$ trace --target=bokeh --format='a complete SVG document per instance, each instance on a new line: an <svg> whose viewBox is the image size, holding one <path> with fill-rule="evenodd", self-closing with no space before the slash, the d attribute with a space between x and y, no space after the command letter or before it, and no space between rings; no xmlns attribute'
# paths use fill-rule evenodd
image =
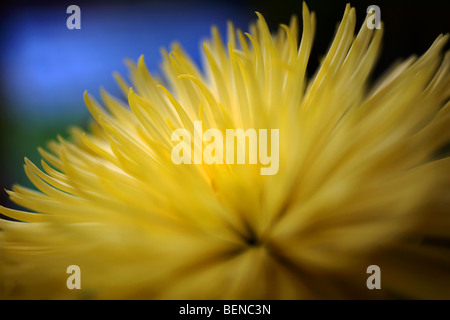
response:
<svg viewBox="0 0 450 320"><path fill-rule="evenodd" d="M113 70L127 76L124 58L135 60L143 53L147 65L152 73L159 73L160 48L169 48L174 41L179 42L197 63L201 64L200 41L209 35L211 25L216 24L222 34L226 35L226 21L231 20L238 27L246 31L248 26L256 17L254 11L259 11L264 15L270 27L275 28L281 23L288 23L292 13L301 16L301 1L166 1L77 1L72 3L61 1L18 1L4 2L1 12L0 51L0 205L14 207L3 188L10 189L14 183L32 187L23 172L24 156L39 164L38 146L45 147L49 140L55 139L57 135L66 136L70 126L87 127L89 120L89 114L83 102L82 94L86 90L95 97L99 98L99 88L103 87L113 95L122 96L112 77ZM362 23L369 5L376 4L381 8L381 17L385 24L384 49L374 73L374 79L399 58L405 58L412 54L422 54L440 33L449 32L449 1L351 1L352 5L356 7L359 27ZM311 0L306 3L317 15L317 31L308 71L309 75L313 74L333 37L333 31L342 17L347 1ZM69 30L66 26L67 15L66 10L70 4L77 4L81 9L81 30Z"/></svg>

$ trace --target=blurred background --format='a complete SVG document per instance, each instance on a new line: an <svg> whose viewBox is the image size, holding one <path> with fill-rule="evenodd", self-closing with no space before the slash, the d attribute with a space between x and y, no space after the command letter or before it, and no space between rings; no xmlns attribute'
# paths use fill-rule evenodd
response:
<svg viewBox="0 0 450 320"><path fill-rule="evenodd" d="M68 127L74 125L84 127L88 124L89 115L81 97L85 89L98 99L101 86L114 95L121 96L111 72L117 71L126 77L127 71L123 62L126 57L136 60L142 53L151 72L158 72L161 47L168 48L173 41L180 42L194 60L200 63L200 44L202 39L209 36L211 25L216 24L221 32L225 36L227 20L232 20L235 26L247 31L248 24L256 19L255 11L261 11L273 31L281 23L288 23L292 13L301 16L302 2L282 0L202 1L160 1L3 1L0 17L0 205L15 207L9 201L4 188L10 189L15 183L31 187L23 171L24 155L39 165L38 146L45 147L47 142L58 134L66 136ZM374 74L374 79L398 59L425 52L438 35L450 31L450 1L352 1L351 5L357 7L358 29L363 22L368 5L379 5L385 26L383 51ZM325 54L348 1L334 0L310 0L306 3L317 16L317 29L308 74L313 74L317 67L319 59ZM67 15L66 10L70 4L77 4L81 10L81 30L69 30L66 26Z"/></svg>

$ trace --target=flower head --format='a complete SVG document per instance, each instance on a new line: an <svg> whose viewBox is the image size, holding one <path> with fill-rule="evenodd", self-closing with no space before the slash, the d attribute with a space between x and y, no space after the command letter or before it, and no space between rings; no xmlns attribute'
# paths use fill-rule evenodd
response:
<svg viewBox="0 0 450 320"><path fill-rule="evenodd" d="M142 56L136 64L129 61L131 88L119 74L116 78L127 99L127 103L102 91L103 109L88 93L83 97L94 119L92 130L71 129L71 138L50 142L47 150L40 149L42 170L25 158L25 172L39 191L17 186L8 192L12 200L28 210L22 211L0 207L0 213L20 221L0 220L0 295L11 298L65 298L248 299L371 298L380 297L449 298L450 249L437 243L450 238L450 159L438 152L450 139L449 69L450 53L441 54L449 35L438 37L426 53L397 64L375 86L368 81L380 49L383 28L371 30L364 24L355 36L355 10L348 6L329 50L315 75L308 80L306 71L315 31L315 17L303 4L303 25L299 44L299 26L295 17L272 36L262 15L246 34L229 24L228 41L225 45L216 28L212 28L212 39L203 43L204 70L199 69L179 45L174 45L170 53L163 51L162 80L150 74ZM171 156L175 143L171 134L179 127L195 136L195 121L200 121L205 129L214 128L225 134L227 129L279 129L279 171L272 175L260 175L261 164L207 163L175 164ZM382 290L368 290L366 286L366 267L377 264L382 270ZM82 290L68 290L66 268L74 264L81 268ZM189 145L192 157L201 156L206 144L204 140L200 146Z"/></svg>

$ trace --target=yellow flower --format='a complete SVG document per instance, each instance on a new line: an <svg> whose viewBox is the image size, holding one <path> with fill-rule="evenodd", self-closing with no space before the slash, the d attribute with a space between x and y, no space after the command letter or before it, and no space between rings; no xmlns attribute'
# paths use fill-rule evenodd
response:
<svg viewBox="0 0 450 320"><path fill-rule="evenodd" d="M25 172L39 191L17 186L8 192L12 200L30 211L21 211L0 207L0 213L20 221L0 220L0 294L2 298L187 299L222 299L399 298L450 298L450 211L450 158L443 155L442 148L450 139L450 53L441 54L449 35L439 36L424 56L411 58L395 66L374 87L368 81L379 52L383 28L371 30L365 22L355 37L356 11L348 5L331 46L314 77L308 80L305 74L314 35L315 17L303 4L303 25L300 44L296 17L272 36L262 15L246 35L229 24L228 43L224 44L216 28L212 28L212 39L204 43L204 71L200 71L180 46L174 45L171 53L163 52L163 82L149 73L142 57L135 63L129 62L132 89L120 75L115 76L129 103L124 103L102 90L104 109L85 93L85 102L95 120L91 132L73 129L71 139L51 142L46 151L41 149L43 170L25 158ZM204 129L279 129L279 171L273 175L260 175L261 164L175 164L170 157L173 150L172 131L183 127L194 135L194 121L202 121ZM381 271L381 289L369 290L366 284L369 265L378 265ZM80 266L81 289L68 289L66 268L71 265ZM192 157L203 151L192 147Z"/></svg>

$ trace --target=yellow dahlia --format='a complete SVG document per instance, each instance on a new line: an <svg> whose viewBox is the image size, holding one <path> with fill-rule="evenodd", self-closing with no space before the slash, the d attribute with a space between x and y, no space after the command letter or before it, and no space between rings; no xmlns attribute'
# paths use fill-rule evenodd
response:
<svg viewBox="0 0 450 320"><path fill-rule="evenodd" d="M17 186L8 192L12 201L29 210L21 211L0 207L0 213L16 220L0 220L0 294L2 298L195 299L450 298L450 175L450 159L441 150L450 139L450 53L442 54L448 35L438 37L426 53L398 64L373 86L369 78L380 50L383 28L371 30L365 22L355 36L355 10L348 5L334 39L316 74L309 80L305 74L314 35L315 17L303 4L303 25L299 42L299 28L295 17L272 36L262 15L246 34L229 24L227 44L223 42L216 28L212 28L212 39L203 43L204 65L200 70L178 44L170 53L163 51L162 80L150 74L142 57L135 63L129 61L131 88L119 74L116 78L127 99L127 103L102 91L103 108L86 93L85 102L95 120L90 131L72 130L71 138L50 142L46 151L40 148L42 170L25 158L25 172L39 191ZM273 175L259 174L263 163L173 163L171 155L176 142L172 140L174 130L181 128L194 135L194 122L202 121L204 130L214 128L225 134L227 129L279 129L279 170ZM381 289L369 290L366 284L369 265L379 266L381 273ZM78 266L81 274L81 289L68 289L66 269L72 265ZM200 156L207 143L200 146L189 145L193 157Z"/></svg>

